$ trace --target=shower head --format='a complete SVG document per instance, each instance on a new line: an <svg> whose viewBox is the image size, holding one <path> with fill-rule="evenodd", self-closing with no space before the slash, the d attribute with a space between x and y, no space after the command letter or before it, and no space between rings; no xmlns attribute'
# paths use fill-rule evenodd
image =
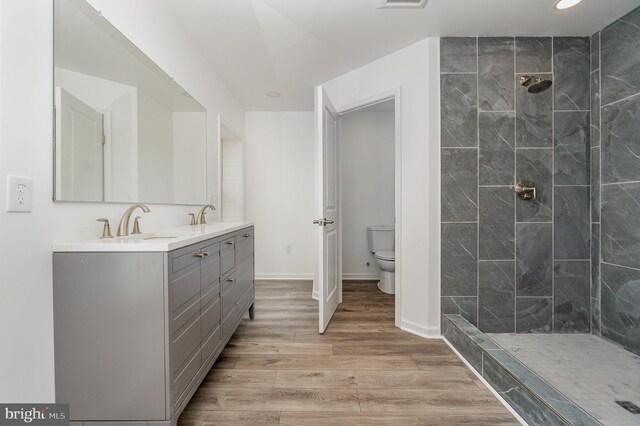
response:
<svg viewBox="0 0 640 426"><path fill-rule="evenodd" d="M526 75L520 77L519 84L526 88L529 93L538 93L543 91L549 88L552 84L552 80L544 80L538 77Z"/></svg>

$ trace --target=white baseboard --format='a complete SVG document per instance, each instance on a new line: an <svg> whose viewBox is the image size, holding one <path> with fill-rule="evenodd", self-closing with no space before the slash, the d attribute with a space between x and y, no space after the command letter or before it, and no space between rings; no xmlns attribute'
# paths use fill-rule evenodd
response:
<svg viewBox="0 0 640 426"><path fill-rule="evenodd" d="M521 425L528 426L527 422L513 409L510 404L503 399L503 398L482 376L457 350L449 341L443 337L441 338L464 363L489 390L507 409L516 419Z"/></svg>
<svg viewBox="0 0 640 426"><path fill-rule="evenodd" d="M433 339L442 338L440 330L433 327L426 327L422 325L406 320L401 320L401 324L400 328L405 331L428 339Z"/></svg>
<svg viewBox="0 0 640 426"><path fill-rule="evenodd" d="M298 274L276 273L255 273L255 280L271 280L294 281L313 281L314 277L313 274Z"/></svg>
<svg viewBox="0 0 640 426"><path fill-rule="evenodd" d="M353 273L343 273L342 276L343 280L380 280L380 274L373 274Z"/></svg>
<svg viewBox="0 0 640 426"><path fill-rule="evenodd" d="M319 300L319 295L318 291L314 290L312 293L312 298L315 300Z"/></svg>

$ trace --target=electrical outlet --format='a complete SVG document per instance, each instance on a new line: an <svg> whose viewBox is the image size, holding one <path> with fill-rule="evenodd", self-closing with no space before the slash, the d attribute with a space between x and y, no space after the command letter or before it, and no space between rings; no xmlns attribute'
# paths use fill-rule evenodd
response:
<svg viewBox="0 0 640 426"><path fill-rule="evenodd" d="M31 212L32 208L33 186L33 182L31 178L12 176L7 176L7 193L6 208L7 212Z"/></svg>
<svg viewBox="0 0 640 426"><path fill-rule="evenodd" d="M285 244L285 254L292 254L293 252L293 246L291 244L287 244L286 246Z"/></svg>

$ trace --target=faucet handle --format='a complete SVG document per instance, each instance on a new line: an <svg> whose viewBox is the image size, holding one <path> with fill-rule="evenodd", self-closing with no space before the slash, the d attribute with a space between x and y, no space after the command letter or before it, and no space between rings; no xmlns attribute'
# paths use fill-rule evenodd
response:
<svg viewBox="0 0 640 426"><path fill-rule="evenodd" d="M139 222L140 216L136 216L134 220L133 229L131 235L141 234L141 232Z"/></svg>
<svg viewBox="0 0 640 426"><path fill-rule="evenodd" d="M187 214L191 217L190 221L190 225L192 225L193 226L197 224L195 214L193 213L189 213Z"/></svg>
<svg viewBox="0 0 640 426"><path fill-rule="evenodd" d="M98 222L102 222L104 223L102 235L100 238L102 239L109 238L113 238L110 227L109 220L105 218L101 218L97 219Z"/></svg>

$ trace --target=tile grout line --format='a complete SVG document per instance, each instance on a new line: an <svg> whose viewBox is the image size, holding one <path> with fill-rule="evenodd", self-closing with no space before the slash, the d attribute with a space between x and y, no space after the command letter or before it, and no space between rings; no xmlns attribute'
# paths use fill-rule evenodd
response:
<svg viewBox="0 0 640 426"><path fill-rule="evenodd" d="M479 328L480 322L480 279L479 275L480 243L480 170L480 129L479 131L480 122L479 77L480 73L479 64L479 57L480 53L479 48L479 37L476 37L476 121L476 145L478 148L476 155L476 190L477 212L477 222L476 235L477 239L476 266L476 324Z"/></svg>
<svg viewBox="0 0 640 426"><path fill-rule="evenodd" d="M553 150L551 153L552 162L551 167L551 186L552 190L551 205L551 215L552 223L551 230L552 234L551 245L551 333L555 333L555 265L553 260L555 257L555 227L556 223L555 212L555 198L556 194L555 187L555 88L552 84L551 91L552 121L551 125L552 141L551 139ZM555 37L551 37L551 77L555 83L555 63L554 59L555 47Z"/></svg>
<svg viewBox="0 0 640 426"><path fill-rule="evenodd" d="M514 108L514 121L513 126L514 128L513 177L512 183L515 189L515 187L517 176L517 152L518 147L517 128L517 113L518 109L517 100L517 38L514 36L514 53L513 57L514 71L514 92L513 96ZM513 248L514 254L513 277L513 332L517 333L517 262L518 258L517 243L517 198L514 190L513 196L514 202L514 213L513 217L514 221L513 227L514 231L514 239Z"/></svg>
<svg viewBox="0 0 640 426"><path fill-rule="evenodd" d="M598 132L600 152L599 157L599 189L598 215L600 224L602 221L602 165L603 160L602 137L602 40L602 31L598 31L598 54L599 58L598 89L599 94L598 98L599 120L599 132ZM601 239L602 231L601 224L598 227L598 271L597 275L598 303L598 331L597 336L601 338L602 322L601 286L602 254L602 243Z"/></svg>

